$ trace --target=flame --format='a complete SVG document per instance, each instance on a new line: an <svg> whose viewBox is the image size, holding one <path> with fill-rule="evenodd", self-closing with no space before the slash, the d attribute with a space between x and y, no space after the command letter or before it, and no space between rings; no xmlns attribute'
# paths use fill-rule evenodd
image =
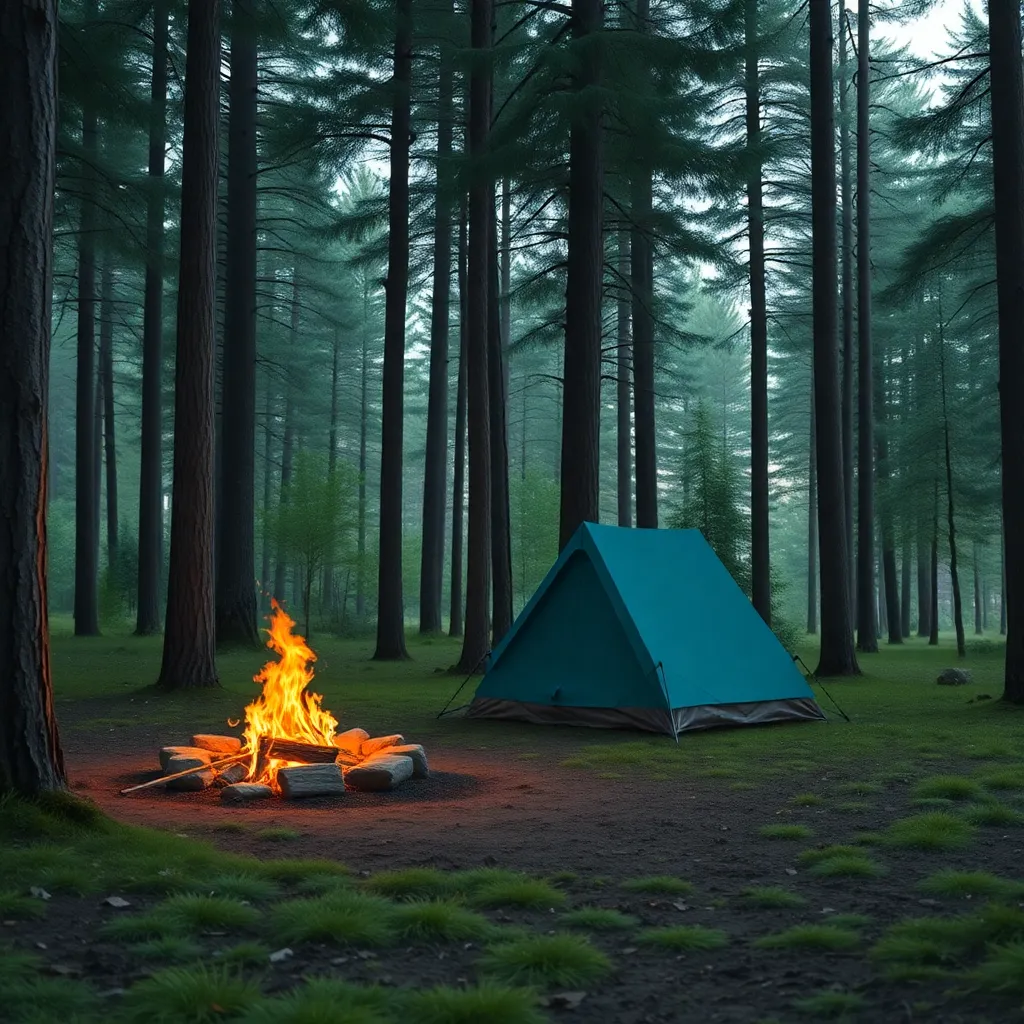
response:
<svg viewBox="0 0 1024 1024"><path fill-rule="evenodd" d="M337 720L321 706L322 696L307 689L314 675L311 665L317 658L303 637L292 632L295 623L273 598L267 647L279 654L279 659L268 661L253 681L262 684L261 694L245 708L244 752L250 754L249 781L265 782L276 786L276 771L290 762L271 759L264 765L258 765L260 737L270 737L320 745L331 745L338 726Z"/></svg>

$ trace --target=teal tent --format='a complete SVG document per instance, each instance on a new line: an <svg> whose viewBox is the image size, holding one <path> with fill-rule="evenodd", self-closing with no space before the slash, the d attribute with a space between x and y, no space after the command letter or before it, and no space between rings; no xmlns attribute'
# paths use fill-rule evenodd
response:
<svg viewBox="0 0 1024 1024"><path fill-rule="evenodd" d="M466 714L470 716L613 728L630 727L676 735L683 731L722 726L824 718L807 681L698 530L631 529L583 523L495 651Z"/></svg>

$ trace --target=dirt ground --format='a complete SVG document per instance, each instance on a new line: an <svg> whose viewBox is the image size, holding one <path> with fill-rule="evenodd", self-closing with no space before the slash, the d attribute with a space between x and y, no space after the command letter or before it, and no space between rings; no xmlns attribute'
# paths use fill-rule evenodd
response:
<svg viewBox="0 0 1024 1024"><path fill-rule="evenodd" d="M863 952L888 924L905 917L943 912L914 889L916 881L944 866L1017 876L1024 844L1021 833L986 828L967 852L941 855L885 851L888 873L880 879L816 879L798 868L796 856L808 843L768 842L756 833L760 826L780 821L802 821L815 828L814 844L848 842L853 832L878 830L908 811L908 787L891 786L855 821L824 806L785 810L793 793L825 792L836 779L811 772L782 786L776 781L741 792L720 779L695 778L672 782L601 778L592 772L558 766L576 731L550 729L541 742L550 754L525 760L517 749L501 747L501 724L495 723L493 746L483 750L461 745L459 723L448 721L410 739L426 744L432 777L381 795L348 794L339 800L295 803L273 800L246 807L225 807L216 793L172 794L157 789L121 797L119 789L151 777L160 745L189 741L188 731L153 725L83 728L75 724L101 716L103 701L75 701L60 708L71 784L115 818L212 841L231 850L264 856L333 857L362 872L402 866L469 868L490 864L542 874L572 870L579 878L566 886L571 904L613 907L638 916L645 925L698 924L726 930L732 939L728 948L710 953L676 954L635 948L627 937L594 935L616 963L616 974L591 990L576 1009L551 1009L553 1018L585 1024L652 1024L664 1022L747 1022L810 1019L792 1010L793 1000L832 986L861 991L869 1007L855 1019L877 1021L985 1022L1021 1019L1018 1004L990 996L949 994L947 982L891 983L880 979ZM301 970L326 969L355 980L440 982L473 977L473 950L380 952L379 957L343 957L325 946L303 958ZM824 921L833 912L869 915L861 952L755 950L749 940L797 923ZM803 911L750 909L737 898L746 886L792 886L810 901ZM654 874L674 874L694 882L695 894L685 898L634 894L617 887L622 878ZM271 844L258 833L273 826L294 829L299 837ZM300 967L276 966L278 988L292 983ZM90 928L87 914L68 932L67 943ZM217 831L227 819L246 824L242 833ZM96 947L90 973L103 971L102 947ZM198 722L194 731L217 731L218 722ZM956 767L935 765L936 773Z"/></svg>

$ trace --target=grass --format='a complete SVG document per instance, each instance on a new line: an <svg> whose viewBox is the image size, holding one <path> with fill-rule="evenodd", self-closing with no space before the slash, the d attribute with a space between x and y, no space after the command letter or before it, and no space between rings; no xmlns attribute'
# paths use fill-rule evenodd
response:
<svg viewBox="0 0 1024 1024"><path fill-rule="evenodd" d="M784 888L776 886L768 886L764 887L750 887L742 891L741 898L746 905L766 909L776 909L799 908L805 906L807 902L805 898L796 893Z"/></svg>
<svg viewBox="0 0 1024 1024"><path fill-rule="evenodd" d="M964 818L972 825L984 827L1024 827L1024 813L997 801L990 801L968 808L964 814Z"/></svg>
<svg viewBox="0 0 1024 1024"><path fill-rule="evenodd" d="M687 895L692 893L694 888L692 882L673 876L660 875L639 877L625 880L621 883L621 887L629 892L648 894L671 895Z"/></svg>
<svg viewBox="0 0 1024 1024"><path fill-rule="evenodd" d="M223 967L198 966L188 968L168 968L133 986L124 997L124 1020L141 1024L206 1024L239 1014L254 1004L261 997L257 983Z"/></svg>
<svg viewBox="0 0 1024 1024"><path fill-rule="evenodd" d="M280 887L273 879L262 877L255 873L235 873L214 877L208 884L210 894L254 902L267 902L280 895Z"/></svg>
<svg viewBox="0 0 1024 1024"><path fill-rule="evenodd" d="M682 925L646 929L638 934L637 941L642 945L680 952L710 951L725 947L729 941L729 937L724 931L698 926L689 926Z"/></svg>
<svg viewBox="0 0 1024 1024"><path fill-rule="evenodd" d="M402 899L415 900L433 898L442 898L451 892L452 884L449 877L437 870L425 868L408 868L406 869L379 872L365 881L365 887L376 894L393 899Z"/></svg>
<svg viewBox="0 0 1024 1024"><path fill-rule="evenodd" d="M162 965L188 962L199 959L203 954L203 948L191 939L181 936L170 935L132 944L127 948L135 956L144 960L151 960Z"/></svg>
<svg viewBox="0 0 1024 1024"><path fill-rule="evenodd" d="M263 828L255 833L256 837L265 841L272 842L285 842L297 840L301 837L302 833L295 829L281 826Z"/></svg>
<svg viewBox="0 0 1024 1024"><path fill-rule="evenodd" d="M421 1024L524 1024L543 1024L548 1018L539 1010L535 993L528 989L510 987L482 981L478 986L463 988L443 986L414 994L407 1000L408 1020Z"/></svg>
<svg viewBox="0 0 1024 1024"><path fill-rule="evenodd" d="M165 915L180 922L183 930L223 929L228 930L247 930L257 926L261 917L260 912L251 906L229 897L188 894L171 897L152 911L156 916Z"/></svg>
<svg viewBox="0 0 1024 1024"><path fill-rule="evenodd" d="M455 903L435 901L414 901L396 907L392 915L393 926L401 938L416 941L455 941L478 940L494 935L496 928L488 919Z"/></svg>
<svg viewBox="0 0 1024 1024"><path fill-rule="evenodd" d="M9 890L0 890L0 919L8 919L23 920L45 918L47 911L46 902L41 898L24 895L20 892Z"/></svg>
<svg viewBox="0 0 1024 1024"><path fill-rule="evenodd" d="M3 1007L3 1019L18 1024L47 1024L54 1021L96 1020L94 1014L99 1001L95 993L87 984L68 979L37 976L24 976L5 979L0 975L0 1003Z"/></svg>
<svg viewBox="0 0 1024 1024"><path fill-rule="evenodd" d="M241 1017L242 1024L391 1024L400 1020L401 1002L397 994L378 987L364 987L333 978L309 978L303 984L284 994L253 1005Z"/></svg>
<svg viewBox="0 0 1024 1024"><path fill-rule="evenodd" d="M833 990L826 990L805 998L794 1000L793 1007L799 1012L813 1017L819 1020L829 1020L842 1019L863 1009L864 1005L863 997L855 993Z"/></svg>
<svg viewBox="0 0 1024 1024"><path fill-rule="evenodd" d="M1024 791L1024 770L1018 767L984 772L977 776L977 781L986 789L1000 791Z"/></svg>
<svg viewBox="0 0 1024 1024"><path fill-rule="evenodd" d="M1024 994L1024 942L1016 942L1011 944L991 946L984 960L965 976L972 987L1000 993Z"/></svg>
<svg viewBox="0 0 1024 1024"><path fill-rule="evenodd" d="M607 956L581 936L557 933L552 935L534 936L497 944L491 947L479 962L480 970L505 982L541 987L560 986L581 986L594 983L610 973L612 965Z"/></svg>
<svg viewBox="0 0 1024 1024"><path fill-rule="evenodd" d="M271 950L261 942L249 940L237 944L221 952L217 960L223 963L241 966L262 966L267 964Z"/></svg>
<svg viewBox="0 0 1024 1024"><path fill-rule="evenodd" d="M799 807L818 806L825 803L824 798L817 794L813 793L802 793L791 797L789 803Z"/></svg>
<svg viewBox="0 0 1024 1024"><path fill-rule="evenodd" d="M474 907L491 909L503 907L517 907L527 909L546 909L560 907L565 901L565 894L545 881L522 876L505 880L495 880L476 889L470 896L470 902Z"/></svg>
<svg viewBox="0 0 1024 1024"><path fill-rule="evenodd" d="M594 931L607 932L629 930L639 925L639 919L631 915L625 914L617 910L594 907L583 907L562 914L560 920L561 926Z"/></svg>
<svg viewBox="0 0 1024 1024"><path fill-rule="evenodd" d="M852 950L860 945L860 937L855 931L832 924L807 924L795 926L779 932L763 936L754 941L754 946L761 949L777 950L782 949L842 952Z"/></svg>
<svg viewBox="0 0 1024 1024"><path fill-rule="evenodd" d="M870 855L861 847L845 845L832 845L803 851L798 858L798 863L807 867L810 874L820 877L833 878L865 878L878 877L884 873L884 868L871 859Z"/></svg>
<svg viewBox="0 0 1024 1024"><path fill-rule="evenodd" d="M942 775L925 779L918 783L913 790L914 796L920 799L944 799L954 801L979 799L983 794L981 784L971 779L954 775Z"/></svg>
<svg viewBox="0 0 1024 1024"><path fill-rule="evenodd" d="M1024 883L1002 878L987 872L979 871L960 871L944 868L918 883L918 890L933 896L966 897L981 897L999 899L1015 899L1024 898Z"/></svg>
<svg viewBox="0 0 1024 1024"><path fill-rule="evenodd" d="M357 946L374 947L388 945L393 941L394 935L392 924L393 904L383 898L345 890L340 890L322 897L288 900L275 906L271 912L269 927L274 938L284 946L306 942L326 942Z"/></svg>
<svg viewBox="0 0 1024 1024"><path fill-rule="evenodd" d="M800 824L774 824L763 826L758 830L758 834L763 838L775 840L787 840L794 841L811 839L815 833L810 827Z"/></svg>
<svg viewBox="0 0 1024 1024"><path fill-rule="evenodd" d="M962 849L969 844L974 834L974 827L962 818L947 812L933 812L916 815L895 821L884 833L884 841L890 846L926 851L949 851Z"/></svg>
<svg viewBox="0 0 1024 1024"><path fill-rule="evenodd" d="M880 784L867 781L852 781L839 785L836 789L837 793L843 795L874 795L882 792L883 788Z"/></svg>

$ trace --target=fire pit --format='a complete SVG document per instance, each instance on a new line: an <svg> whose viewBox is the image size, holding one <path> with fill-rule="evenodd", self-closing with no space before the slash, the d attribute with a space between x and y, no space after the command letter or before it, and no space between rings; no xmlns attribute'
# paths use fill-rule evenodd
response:
<svg viewBox="0 0 1024 1024"><path fill-rule="evenodd" d="M408 780L428 776L426 753L420 744L407 744L400 734L374 737L359 727L338 733L338 720L322 706L322 696L309 690L316 656L303 637L292 632L295 623L276 601L272 601L268 645L279 657L268 662L253 680L263 686L257 698L245 708L243 736L196 734L188 745L163 747L159 754L162 777L122 791L122 795L158 785L170 790L195 791L218 787L223 802L239 804L280 795L286 799L343 795L348 791L380 792L390 790Z"/></svg>

